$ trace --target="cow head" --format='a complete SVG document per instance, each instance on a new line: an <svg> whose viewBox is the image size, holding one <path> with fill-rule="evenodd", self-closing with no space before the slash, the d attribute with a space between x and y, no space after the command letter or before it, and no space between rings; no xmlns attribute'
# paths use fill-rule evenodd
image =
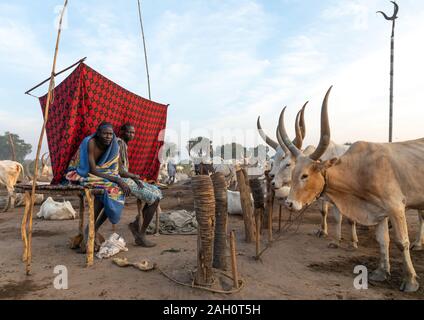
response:
<svg viewBox="0 0 424 320"><path fill-rule="evenodd" d="M299 211L313 202L321 196L325 188L325 173L327 169L337 163L337 159L333 159L328 161L323 162L319 161L320 157L324 154L330 143L330 131L328 115L328 100L332 87L330 87L324 99L321 114L321 136L319 144L315 151L311 155L307 156L289 140L284 123L284 118L285 108L281 114L279 125L279 134L281 135L282 141L290 151L292 156L296 161L292 172L291 187L290 192L286 201L286 205L291 209L295 211Z"/></svg>
<svg viewBox="0 0 424 320"><path fill-rule="evenodd" d="M260 117L258 117L257 124L258 131L263 140L271 147L276 151L273 162L272 163L272 167L269 173L270 178L274 179L280 169L282 163L286 158L290 156L290 152L288 148L283 144L277 142L269 137L264 131L261 126ZM299 126L296 125L296 138L293 142L296 146L301 146L305 132L303 115L302 113L300 124ZM277 136L278 139L278 133Z"/></svg>
<svg viewBox="0 0 424 320"><path fill-rule="evenodd" d="M280 161L279 166L276 171L276 173L272 182L272 185L275 191L275 195L277 199L285 199L289 196L292 173L296 160L288 150L287 155ZM295 130L297 138L293 142L298 149L301 149L306 133L305 125L304 116L305 109L308 103L307 101L297 115L295 123ZM280 145L285 146L278 128L277 129L277 138Z"/></svg>

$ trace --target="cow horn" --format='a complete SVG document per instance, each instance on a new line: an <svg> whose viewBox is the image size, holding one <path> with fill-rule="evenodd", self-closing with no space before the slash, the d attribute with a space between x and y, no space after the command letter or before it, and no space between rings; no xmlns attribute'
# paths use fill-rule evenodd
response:
<svg viewBox="0 0 424 320"><path fill-rule="evenodd" d="M265 142L271 147L275 150L277 150L279 144L275 141L267 136L261 126L260 121L260 117L258 117L257 123L257 127L260 135Z"/></svg>
<svg viewBox="0 0 424 320"><path fill-rule="evenodd" d="M296 137L293 141L293 144L300 150L301 150L303 142L303 138L302 131L300 127L299 120L300 122L301 109L297 114L295 122L295 127Z"/></svg>
<svg viewBox="0 0 424 320"><path fill-rule="evenodd" d="M298 158L302 153L290 140L287 134L284 123L284 117L285 111L287 107L285 107L282 112L280 116L278 129L284 144L285 144L295 158Z"/></svg>
<svg viewBox="0 0 424 320"><path fill-rule="evenodd" d="M280 133L279 130L279 129L277 126L276 133L277 139L279 143L285 154L286 155L290 153L289 149L287 147L284 143Z"/></svg>
<svg viewBox="0 0 424 320"><path fill-rule="evenodd" d="M49 153L47 152L43 154L41 158L42 165L45 166L46 164L46 160L48 159L45 159L45 156Z"/></svg>
<svg viewBox="0 0 424 320"><path fill-rule="evenodd" d="M330 143L331 134L328 115L328 100L332 89L332 85L327 92L323 102L321 114L321 135L319 144L317 148L314 153L310 156L311 159L315 161L319 160L322 155L324 154L328 147Z"/></svg>
<svg viewBox="0 0 424 320"><path fill-rule="evenodd" d="M306 131L305 120L304 115L307 104L308 106L309 101L307 101L302 108L301 113L299 124L301 131L302 135L302 139L304 140L306 136Z"/></svg>

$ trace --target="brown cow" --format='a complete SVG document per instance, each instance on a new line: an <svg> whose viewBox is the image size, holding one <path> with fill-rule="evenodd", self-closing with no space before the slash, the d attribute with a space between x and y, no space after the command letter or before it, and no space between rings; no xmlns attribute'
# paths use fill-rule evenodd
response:
<svg viewBox="0 0 424 320"><path fill-rule="evenodd" d="M424 159L424 139L390 144L361 142L355 143L343 156L322 162L318 160L326 150L330 140L330 130L328 116L328 99L331 91L330 87L325 97L322 108L321 119L321 137L319 145L312 155L306 156L292 144L287 135L284 125L284 110L280 124L280 132L285 144L297 159L292 176L292 184L290 193L286 203L291 210L300 211L320 197L324 196L337 206L344 215L357 222L368 226L377 225L376 234L380 247L380 260L379 267L370 275L370 279L376 281L385 281L390 274L388 218L391 222L395 233L395 242L403 254L403 258L405 274L401 287L401 291L412 292L418 291L419 285L410 254L410 244L405 213L407 209L424 210L424 171L421 166Z"/></svg>

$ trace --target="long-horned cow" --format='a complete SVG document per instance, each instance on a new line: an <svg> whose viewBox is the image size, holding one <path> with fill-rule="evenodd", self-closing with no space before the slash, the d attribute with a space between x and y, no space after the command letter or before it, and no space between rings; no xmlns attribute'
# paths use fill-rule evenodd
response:
<svg viewBox="0 0 424 320"><path fill-rule="evenodd" d="M24 176L24 168L20 163L8 160L3 160L5 161L0 161L0 185L4 185L6 187L8 194L8 199L4 211L5 212L10 208L14 208L16 196L14 192L14 188L21 174Z"/></svg>
<svg viewBox="0 0 424 320"><path fill-rule="evenodd" d="M285 201L290 192L292 173L297 159L290 153L281 161L279 169L272 182L272 185L275 190L276 197L281 201ZM321 161L329 160L333 158L342 156L348 149L348 147L344 145L340 145L330 141L328 148L320 158ZM321 212L322 216L320 229L315 233L320 237L328 237L328 229L327 218L330 205L328 201L322 200L322 208ZM332 242L331 245L338 247L341 242L342 236L342 216L339 210L334 206L332 206L332 211L336 222L336 243ZM352 247L357 248L358 244L358 240L355 222L350 221L351 229L351 243ZM308 102L306 102L302 109L299 112L296 118L296 126L298 126L302 122L304 126L304 113ZM317 149L313 146L309 146L302 151L306 155L310 155ZM280 145L285 146L278 128L277 129L277 139ZM305 125L302 132L302 143L305 136ZM301 129L297 127L296 127L296 132ZM282 117L280 116L279 124L282 120Z"/></svg>
<svg viewBox="0 0 424 320"><path fill-rule="evenodd" d="M404 266L404 276L400 290L413 293L419 289L416 272L413 266L410 254L410 244L405 213L407 209L424 210L424 170L420 169L424 156L424 139L389 144L383 143L356 142L342 157L324 161L319 161L330 143L330 129L328 115L328 100L331 91L330 87L323 102L321 117L321 137L320 142L315 152L308 156L304 155L289 139L284 126L284 112L282 116L282 124L280 132L284 142L296 159L296 163L292 176L291 190L286 202L287 206L293 210L298 211L306 207L323 195L338 207L344 215L353 220L364 225L371 226L376 225L376 238L380 245L380 262L378 268L370 274L370 279L376 281L385 281L390 274L388 218L391 221L395 235L395 242L402 253Z"/></svg>
<svg viewBox="0 0 424 320"><path fill-rule="evenodd" d="M289 149L283 144L283 146L271 138L266 134L262 128L260 121L260 117L258 117L257 124L257 128L260 135L265 142L272 148L276 151L269 175L273 179L278 172L282 161L288 156L290 155ZM299 121L299 125L296 125L296 137L293 142L296 146L301 147L302 142L302 138L305 134L305 127L303 115Z"/></svg>

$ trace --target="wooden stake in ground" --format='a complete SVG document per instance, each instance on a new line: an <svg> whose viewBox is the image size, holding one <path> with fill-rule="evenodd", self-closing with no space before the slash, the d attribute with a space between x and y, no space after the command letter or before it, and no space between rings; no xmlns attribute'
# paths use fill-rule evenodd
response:
<svg viewBox="0 0 424 320"><path fill-rule="evenodd" d="M280 233L281 232L282 224L282 206L283 205L279 204L279 222L278 227L279 225L278 229Z"/></svg>
<svg viewBox="0 0 424 320"><path fill-rule="evenodd" d="M382 14L387 21L392 21L391 45L390 71L390 104L389 109L390 107L389 114L389 142L391 143L393 140L393 112L394 100L393 96L394 88L394 51L395 47L394 45L395 35L395 31L396 19L398 19L399 5L395 1L391 1L394 5L394 12L393 16L389 17L384 12L380 11L376 12Z"/></svg>
<svg viewBox="0 0 424 320"><path fill-rule="evenodd" d="M202 286L208 286L212 285L214 280L212 267L213 263L213 251L215 227L215 201L213 185L210 177L205 175L200 175L192 178L192 188L194 195L194 206L196 214L196 218L198 223L198 259L197 272L195 278L195 283Z"/></svg>
<svg viewBox="0 0 424 320"><path fill-rule="evenodd" d="M265 209L265 218L267 223L268 235L268 240L269 242L273 241L273 229L272 225L273 221L273 208L274 204L275 192L271 185L271 178L269 175L269 171L264 174L266 175L267 191Z"/></svg>
<svg viewBox="0 0 424 320"><path fill-rule="evenodd" d="M264 213L265 206L264 199L264 195L262 187L262 183L257 179L253 179L249 181L249 182L252 193L254 200L254 213L256 225L256 258L259 259L260 247L260 232L262 217Z"/></svg>
<svg viewBox="0 0 424 320"><path fill-rule="evenodd" d="M214 249L213 252L214 254L213 267L217 269L226 270L227 266L227 236L228 214L228 210L227 191L226 182L224 174L220 173L216 173L211 176L214 188L215 202L215 217L216 221L215 230Z"/></svg>
<svg viewBox="0 0 424 320"><path fill-rule="evenodd" d="M30 205L29 212L28 242L28 247L26 263L26 272L29 276L31 269L31 263L32 257L31 253L32 239L32 222L35 199L36 184L38 172L38 163L40 158L40 154L43 140L46 126L48 120L49 110L50 105L53 99L53 92L55 84L54 81L56 65L61 32L62 28L63 17L69 0L65 0L64 6L61 13L57 38L50 81L48 92L46 105L44 111L44 120L42 128L39 139L36 156L34 170L34 175L32 188ZM24 219L28 219L25 216Z"/></svg>
<svg viewBox="0 0 424 320"><path fill-rule="evenodd" d="M255 236L256 231L255 222L253 218L253 210L251 198L251 194L250 189L246 181L247 176L246 176L241 168L237 166L236 171L238 185L240 193L241 206L242 208L245 227L245 240L247 243L251 243L254 241L256 234Z"/></svg>
<svg viewBox="0 0 424 320"><path fill-rule="evenodd" d="M234 288L237 289L239 288L238 272L236 256L236 252L235 235L235 230L232 230L231 234L230 232L230 239L231 255L232 271L234 284Z"/></svg>

